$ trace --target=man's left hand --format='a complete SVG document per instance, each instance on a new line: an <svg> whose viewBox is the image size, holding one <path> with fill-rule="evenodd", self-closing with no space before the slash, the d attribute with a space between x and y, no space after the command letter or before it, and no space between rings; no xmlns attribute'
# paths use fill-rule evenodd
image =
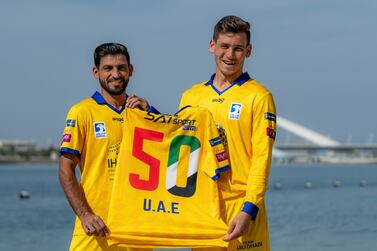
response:
<svg viewBox="0 0 377 251"><path fill-rule="evenodd" d="M149 105L146 99L137 97L138 96L133 95L131 96L129 96L126 101L126 107L131 108L138 108L144 111L147 111L149 109Z"/></svg>
<svg viewBox="0 0 377 251"><path fill-rule="evenodd" d="M223 239L225 241L230 241L235 239L243 235L247 234L248 230L251 220L251 216L245 212L240 212L233 220L230 225L227 234Z"/></svg>

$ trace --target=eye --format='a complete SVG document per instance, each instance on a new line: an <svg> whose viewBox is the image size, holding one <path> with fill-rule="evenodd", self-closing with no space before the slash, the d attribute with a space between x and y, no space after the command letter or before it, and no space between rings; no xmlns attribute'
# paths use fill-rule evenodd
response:
<svg viewBox="0 0 377 251"><path fill-rule="evenodd" d="M244 50L244 48L240 47L236 47L235 50L239 52L245 51Z"/></svg>

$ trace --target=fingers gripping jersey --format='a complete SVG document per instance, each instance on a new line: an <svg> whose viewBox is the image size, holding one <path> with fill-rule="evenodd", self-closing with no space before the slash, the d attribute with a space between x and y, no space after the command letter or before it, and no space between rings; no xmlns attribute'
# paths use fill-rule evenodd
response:
<svg viewBox="0 0 377 251"><path fill-rule="evenodd" d="M226 224L220 218L217 184L214 180L218 179L221 172L229 169L228 160L211 114L207 109L189 107L180 112L178 116L159 115L134 109L127 109L125 113L125 119L123 135L113 187L108 220L108 225L111 233L109 243L116 246L171 247L191 247L226 246L225 242L221 240L227 230Z"/></svg>

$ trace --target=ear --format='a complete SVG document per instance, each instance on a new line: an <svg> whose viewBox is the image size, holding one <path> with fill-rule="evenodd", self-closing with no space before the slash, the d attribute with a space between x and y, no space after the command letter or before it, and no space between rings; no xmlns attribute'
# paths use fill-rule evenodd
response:
<svg viewBox="0 0 377 251"><path fill-rule="evenodd" d="M134 69L134 68L132 64L129 64L128 68L129 66L129 76L131 77L133 73Z"/></svg>
<svg viewBox="0 0 377 251"><path fill-rule="evenodd" d="M93 66L92 71L93 76L97 79L99 79L99 71L97 67L95 66Z"/></svg>
<svg viewBox="0 0 377 251"><path fill-rule="evenodd" d="M209 52L213 54L214 53L215 45L216 44L214 40L212 38L210 41L209 48Z"/></svg>
<svg viewBox="0 0 377 251"><path fill-rule="evenodd" d="M247 45L246 49L246 53L245 57L247 58L250 57L252 50L252 44L248 44L250 45Z"/></svg>

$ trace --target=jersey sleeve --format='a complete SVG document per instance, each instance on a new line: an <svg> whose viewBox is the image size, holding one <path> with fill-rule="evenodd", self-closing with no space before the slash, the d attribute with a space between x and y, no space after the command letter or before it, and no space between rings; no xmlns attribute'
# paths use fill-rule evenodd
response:
<svg viewBox="0 0 377 251"><path fill-rule="evenodd" d="M212 177L213 180L217 180L220 176L221 173L226 171L230 169L228 155L222 141L211 113L208 111L206 111L206 125L202 127L206 130L205 140L204 145L205 143L204 149L208 149L205 154L209 159L209 163L201 168L206 172L208 176Z"/></svg>
<svg viewBox="0 0 377 251"><path fill-rule="evenodd" d="M78 156L82 153L83 146L85 141L85 120L83 114L80 113L78 108L74 106L70 110L67 115L66 120L66 124L63 133L61 144L60 152L61 154L68 153L74 154Z"/></svg>
<svg viewBox="0 0 377 251"><path fill-rule="evenodd" d="M255 100L255 104L252 109L253 118L252 121L252 136L251 140L252 148L252 157L250 170L247 182L247 187L244 207L243 210L251 215L253 220L255 219L260 205L267 190L271 163L273 146L276 135L276 111L274 101L272 96L270 93L266 93Z"/></svg>
<svg viewBox="0 0 377 251"><path fill-rule="evenodd" d="M186 98L186 92L184 92L181 96L180 104L179 106L179 110L188 105L189 105Z"/></svg>

